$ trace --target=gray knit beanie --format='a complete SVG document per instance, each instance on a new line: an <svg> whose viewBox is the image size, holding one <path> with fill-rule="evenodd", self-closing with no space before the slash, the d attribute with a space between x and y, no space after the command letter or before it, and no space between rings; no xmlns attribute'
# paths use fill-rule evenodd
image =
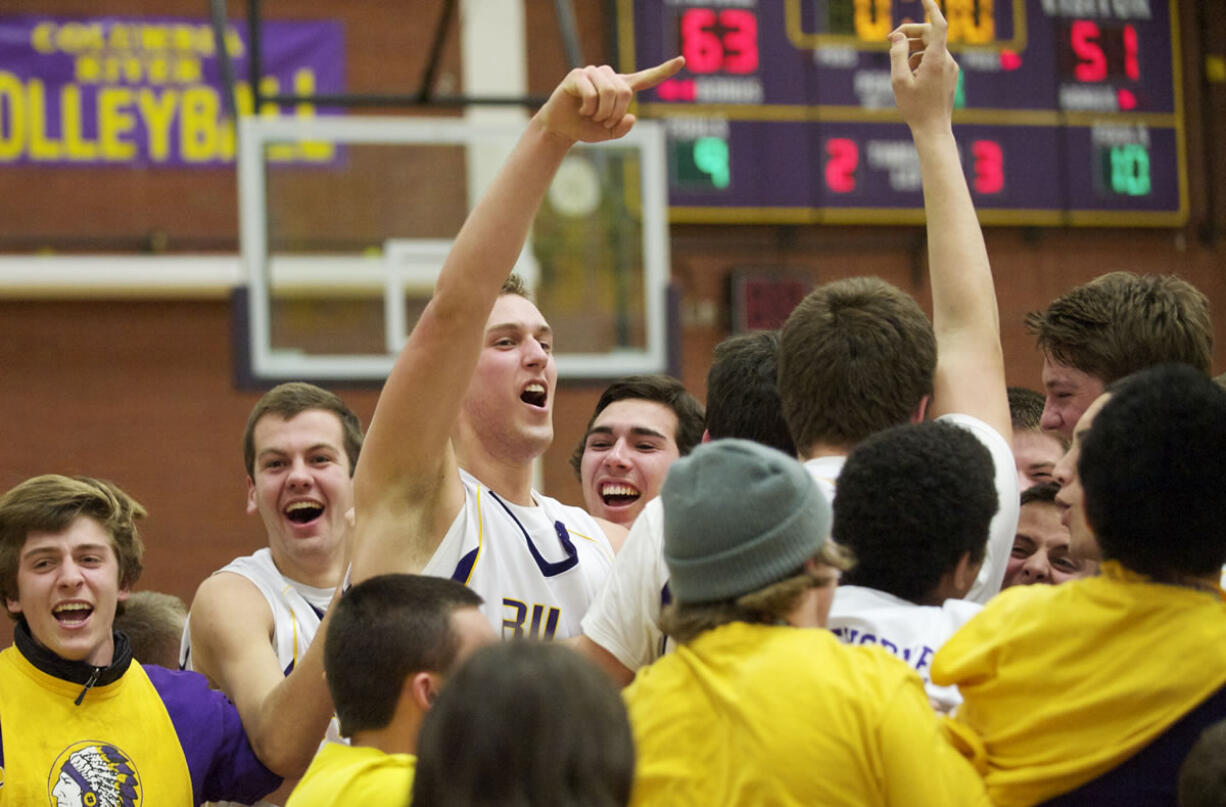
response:
<svg viewBox="0 0 1226 807"><path fill-rule="evenodd" d="M664 555L670 574L669 587L676 600L687 605L732 599L765 587L797 572L805 561L816 554L828 536L831 523L831 508L805 468L795 459L764 445L742 439L724 439L702 444L672 465L661 491L664 514Z"/></svg>

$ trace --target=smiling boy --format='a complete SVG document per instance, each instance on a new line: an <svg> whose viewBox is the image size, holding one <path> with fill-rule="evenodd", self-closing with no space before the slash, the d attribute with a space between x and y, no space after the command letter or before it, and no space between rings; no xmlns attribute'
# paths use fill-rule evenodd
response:
<svg viewBox="0 0 1226 807"><path fill-rule="evenodd" d="M1046 399L1041 421L1042 430L1058 433L1069 441L1080 417L1111 382L1143 369L1163 363L1185 363L1208 375L1212 358L1213 332L1208 301L1204 294L1180 277L1164 275L1138 275L1127 272L1111 272L1073 289L1053 300L1044 311L1028 313L1025 322L1044 358L1042 376Z"/></svg>
<svg viewBox="0 0 1226 807"><path fill-rule="evenodd" d="M585 507L590 514L629 528L647 503L656 496L673 461L688 454L703 438L705 415L703 407L677 380L665 375L641 375L623 378L608 386L598 401L585 433L572 455L570 462L582 486Z"/></svg>
<svg viewBox="0 0 1226 807"><path fill-rule="evenodd" d="M1018 585L1045 584L1058 584L1092 575L1097 572L1098 562L1092 557L1085 557L1073 551L1070 530L1062 521L1066 508L1056 501L1060 489L1058 484L1050 482L1029 487L1022 494L1018 527L1002 588Z"/></svg>
<svg viewBox="0 0 1226 807"><path fill-rule="evenodd" d="M101 805L188 804L228 799L249 803L274 789L281 781L255 757L234 707L198 674L144 666L134 660L126 636L113 630L114 616L139 576L143 549L134 521L146 511L114 485L85 477L48 475L30 479L0 497L0 585L9 614L17 621L14 645L0 653L0 804L73 803Z"/></svg>
<svg viewBox="0 0 1226 807"><path fill-rule="evenodd" d="M274 770L288 777L301 775L324 736L333 710L323 678L322 649L310 650L343 571L346 514L352 507L352 474L363 440L359 420L337 395L308 383L290 382L271 389L252 407L242 441L247 477L247 512L261 518L269 545L227 564L200 585L193 600L180 655L182 667L203 673L236 704L255 748ZM272 804L283 804L293 782L267 800Z"/></svg>

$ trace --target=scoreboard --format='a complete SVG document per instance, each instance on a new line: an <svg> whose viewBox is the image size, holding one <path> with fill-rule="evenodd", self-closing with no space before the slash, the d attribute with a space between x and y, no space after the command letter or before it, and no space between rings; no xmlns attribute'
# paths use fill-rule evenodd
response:
<svg viewBox="0 0 1226 807"><path fill-rule="evenodd" d="M743 223L903 223L923 221L919 162L908 131L894 107L886 36L898 23L924 20L922 0L618 0L620 68L628 73L682 53L688 62L680 73L639 97L639 114L662 120L668 133L670 214L674 222ZM938 0L949 23L948 43L961 69L955 101L954 129L972 195L984 224L1034 225L1179 226L1187 220L1187 200L1179 42L1175 0Z"/></svg>

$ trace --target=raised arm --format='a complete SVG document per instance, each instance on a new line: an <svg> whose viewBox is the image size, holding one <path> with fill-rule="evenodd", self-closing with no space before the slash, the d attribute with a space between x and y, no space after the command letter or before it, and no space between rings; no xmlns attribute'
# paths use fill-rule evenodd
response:
<svg viewBox="0 0 1226 807"><path fill-rule="evenodd" d="M654 86L681 68L682 58L636 73L622 76L606 66L572 70L531 121L500 172L464 224L439 275L433 297L419 319L386 382L370 424L354 480L357 519L352 572L353 583L386 571L419 572L427 563L464 501L450 436L479 356L486 319L525 241L534 216L562 159L574 142L598 142L623 137L635 123L628 111L634 92Z"/></svg>
<svg viewBox="0 0 1226 807"><path fill-rule="evenodd" d="M930 23L902 25L889 35L892 81L897 105L912 134L921 163L933 301L933 319L938 358L930 412L932 416L955 412L971 415L991 425L1007 440L1012 439L994 285L984 241L964 175L952 130L952 110L959 69L946 47L947 24L935 0L923 0Z"/></svg>
<svg viewBox="0 0 1226 807"><path fill-rule="evenodd" d="M994 285L986 249L952 133L952 112L958 69L946 47L946 22L934 0L923 0L930 23L904 25L890 34L892 82L898 107L911 130L920 160L926 216L937 358L933 397L928 411L932 417L953 413L967 414L987 424L1002 439L986 434L979 437L992 454L1000 509L990 526L983 562L966 598L983 603L999 591L1015 531L1018 499L1015 470L1009 446L1012 435Z"/></svg>

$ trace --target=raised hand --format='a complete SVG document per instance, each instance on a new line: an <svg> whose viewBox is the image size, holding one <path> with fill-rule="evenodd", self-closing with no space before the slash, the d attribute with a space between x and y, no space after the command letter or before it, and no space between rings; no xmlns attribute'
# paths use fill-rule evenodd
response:
<svg viewBox="0 0 1226 807"><path fill-rule="evenodd" d="M957 86L958 66L946 47L947 23L935 0L923 0L930 21L926 23L904 23L889 34L892 84L897 106L904 120L912 129L950 129L954 97Z"/></svg>
<svg viewBox="0 0 1226 807"><path fill-rule="evenodd" d="M684 64L684 58L679 56L663 63L631 74L618 74L609 66L576 68L567 75L538 114L537 119L549 134L570 141L598 142L619 138L630 132L636 117L627 110L636 92L654 87L676 73Z"/></svg>

